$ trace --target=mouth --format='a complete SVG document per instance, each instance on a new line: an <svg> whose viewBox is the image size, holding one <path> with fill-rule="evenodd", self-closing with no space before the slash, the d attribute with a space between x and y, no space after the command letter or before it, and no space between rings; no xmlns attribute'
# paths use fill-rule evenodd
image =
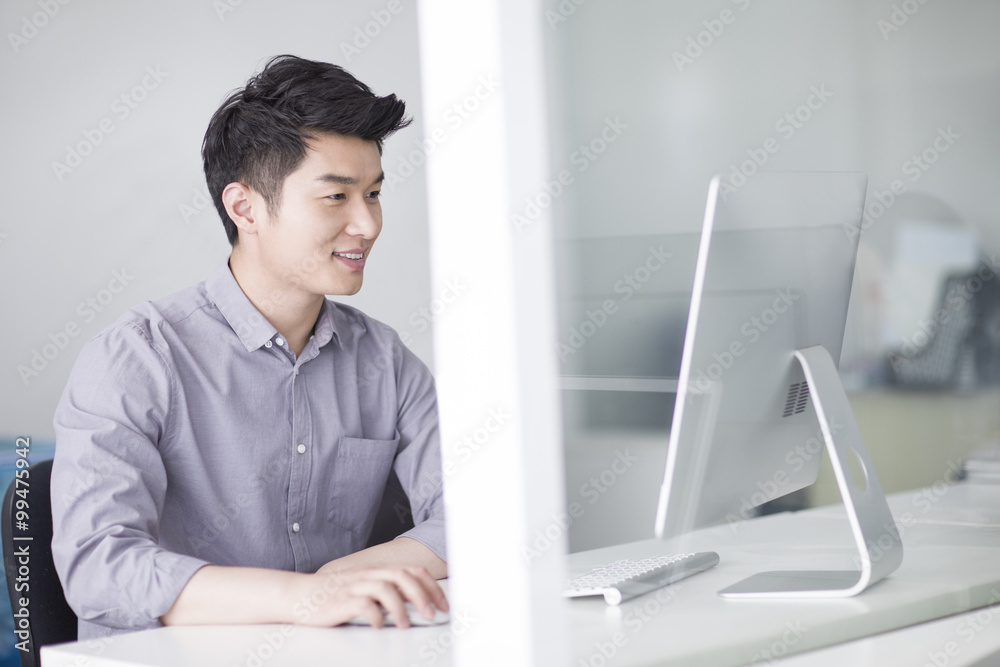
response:
<svg viewBox="0 0 1000 667"><path fill-rule="evenodd" d="M365 251L361 249L354 249L350 251L333 252L332 256L345 265L352 271L360 271L364 269L365 263Z"/></svg>

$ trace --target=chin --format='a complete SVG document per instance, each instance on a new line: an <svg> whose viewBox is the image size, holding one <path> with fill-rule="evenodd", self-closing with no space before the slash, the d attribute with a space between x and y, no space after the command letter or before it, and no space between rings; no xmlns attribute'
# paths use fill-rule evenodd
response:
<svg viewBox="0 0 1000 667"><path fill-rule="evenodd" d="M359 282L356 284L335 284L327 285L323 294L333 296L351 296L357 294L363 285Z"/></svg>

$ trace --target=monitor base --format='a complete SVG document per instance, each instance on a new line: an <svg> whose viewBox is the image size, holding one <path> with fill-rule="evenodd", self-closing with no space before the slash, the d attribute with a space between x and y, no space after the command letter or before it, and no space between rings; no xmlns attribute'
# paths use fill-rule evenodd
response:
<svg viewBox="0 0 1000 667"><path fill-rule="evenodd" d="M832 358L823 346L795 350L795 356L802 366L845 507L858 553L855 563L860 569L849 571L788 571L759 573L720 591L722 597L789 598L849 597L856 595L897 569L902 561L902 542L851 409Z"/></svg>

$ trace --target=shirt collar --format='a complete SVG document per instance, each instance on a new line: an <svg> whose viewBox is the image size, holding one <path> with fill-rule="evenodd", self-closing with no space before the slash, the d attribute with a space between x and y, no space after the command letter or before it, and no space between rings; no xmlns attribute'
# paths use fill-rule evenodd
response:
<svg viewBox="0 0 1000 667"><path fill-rule="evenodd" d="M333 301L325 298L315 325L313 333L317 347L322 347L335 338L339 345L340 339L332 312L334 307Z"/></svg>
<svg viewBox="0 0 1000 667"><path fill-rule="evenodd" d="M237 282L231 271L227 260L206 280L206 290L209 297L215 304L248 351L257 349L276 336L278 332L251 302ZM333 304L325 298L313 331L318 348L325 345L335 336L339 343L339 337L332 313Z"/></svg>

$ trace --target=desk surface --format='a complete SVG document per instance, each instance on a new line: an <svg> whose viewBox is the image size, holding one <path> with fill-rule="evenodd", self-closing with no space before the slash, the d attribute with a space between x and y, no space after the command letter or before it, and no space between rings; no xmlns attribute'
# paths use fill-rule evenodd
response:
<svg viewBox="0 0 1000 667"><path fill-rule="evenodd" d="M692 548L718 550L722 562L710 571L612 608L597 598L567 601L571 621L573 666L613 664L617 666L648 665L709 665L778 664L796 667L839 665L925 664L970 665L1000 648L1000 486L961 484L896 495L889 504L902 530L905 552L901 569L858 597L841 600L729 600L718 597L716 591L755 572L770 569L848 569L853 558L849 530L841 508L826 508L773 516L699 532L692 537ZM87 656L92 667L132 665L246 665L250 667L320 664L336 655L337 665L451 665L449 648L456 636L475 627L456 609L451 625L403 630L347 627L324 629L283 626L245 626L164 628L99 640L43 648L43 667L81 664L78 657ZM612 559L660 554L676 546L655 539L570 555L572 572Z"/></svg>

